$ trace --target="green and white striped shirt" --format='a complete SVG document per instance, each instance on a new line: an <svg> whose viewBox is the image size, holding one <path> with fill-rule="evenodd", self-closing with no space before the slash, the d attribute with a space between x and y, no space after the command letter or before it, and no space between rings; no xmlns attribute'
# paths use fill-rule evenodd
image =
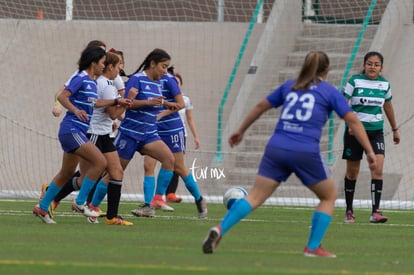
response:
<svg viewBox="0 0 414 275"><path fill-rule="evenodd" d="M348 100L352 109L364 126L366 130L379 130L383 129L384 119L382 108L385 102L390 101L392 98L390 83L384 78L380 76L374 80L368 78L363 74L359 74L351 77L344 88L343 93Z"/></svg>

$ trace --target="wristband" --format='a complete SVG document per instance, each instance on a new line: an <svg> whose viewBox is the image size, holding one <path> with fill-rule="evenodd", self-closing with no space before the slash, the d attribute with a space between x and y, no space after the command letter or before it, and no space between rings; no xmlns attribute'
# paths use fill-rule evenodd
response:
<svg viewBox="0 0 414 275"><path fill-rule="evenodd" d="M395 132L399 130L399 128L393 128L392 131Z"/></svg>
<svg viewBox="0 0 414 275"><path fill-rule="evenodd" d="M119 103L119 101L117 97L116 99L115 97L113 106L117 106Z"/></svg>
<svg viewBox="0 0 414 275"><path fill-rule="evenodd" d="M54 105L55 106L60 106L61 105L59 101L57 100L55 100Z"/></svg>

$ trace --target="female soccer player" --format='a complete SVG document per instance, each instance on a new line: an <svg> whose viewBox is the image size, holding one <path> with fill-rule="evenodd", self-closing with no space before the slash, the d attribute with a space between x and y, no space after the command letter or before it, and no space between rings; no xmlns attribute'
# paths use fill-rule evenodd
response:
<svg viewBox="0 0 414 275"><path fill-rule="evenodd" d="M119 74L121 59L117 54L109 52L106 54L105 67L103 74L98 77L97 84L98 99L115 100L116 104L113 106L95 108L92 116L88 133L89 138L101 151L104 155L107 161L107 175L97 183L96 188L89 207L99 213L98 207L108 193L108 208L105 223L119 225L132 225L132 223L125 220L118 216L118 208L120 200L123 177L123 169L120 163L118 154L110 136L113 130L113 120L122 115L131 102L131 100L126 98L119 98L119 92L115 86L113 81ZM88 217L89 222L97 223L97 217Z"/></svg>
<svg viewBox="0 0 414 275"><path fill-rule="evenodd" d="M188 131L186 125L187 123L193 136L194 143L194 147L196 150L200 148L200 141L198 135L198 133L192 112L194 108L191 101L189 97L183 93L182 94L185 106L185 107L178 111L184 127L184 145L186 148L186 143ZM179 178L178 174L175 171L166 192L166 201L169 202L177 203L181 202L182 198L176 195L176 191L178 186ZM178 82L179 87L181 91L181 89L183 82L182 76L177 72L174 71L174 67L170 67L169 72L174 75Z"/></svg>
<svg viewBox="0 0 414 275"><path fill-rule="evenodd" d="M168 53L161 49L155 49L150 52L134 74L130 76L126 84L126 90L125 97L132 99L133 101L130 107L125 113L125 117L119 128L119 133L115 140L115 144L120 158L122 167L125 170L136 151L143 155L147 155L161 162L161 167L158 173L156 191L157 194L164 194L172 176L175 162L174 156L167 145L163 142L158 134L158 129L156 123L158 115L164 110L163 106L168 109L170 108L177 110L177 104L164 100L162 93L162 85L160 80L166 72L170 64L171 57ZM165 202L160 201L158 206L163 207L167 206Z"/></svg>
<svg viewBox="0 0 414 275"><path fill-rule="evenodd" d="M374 169L376 163L374 153L363 126L353 112L342 95L331 85L325 81L329 70L329 58L324 52L316 51L308 53L296 80L288 80L280 86L253 108L236 131L229 137L229 143L231 147L238 145L242 140L245 132L265 111L282 106L281 114L275 130L266 147L252 189L246 197L238 200L234 203L219 225L211 228L203 243L202 249L204 253L213 253L219 242L228 230L262 204L277 188L281 182L286 181L291 174L295 173L305 186L315 193L320 201L313 215L310 236L304 251L304 256L336 257L335 255L324 250L321 246L321 242L329 226L333 213L336 196L336 189L333 178L320 153L319 145L322 129L329 115L333 110L346 121L366 151L370 169Z"/></svg>
<svg viewBox="0 0 414 275"><path fill-rule="evenodd" d="M87 164L88 168L84 173L84 177L80 191L72 206L78 211L83 213L86 216L97 217L99 214L88 207L85 202L88 194L95 181L101 176L107 165L106 159L96 146L87 138L86 133L89 127L89 121L94 107L102 107L116 104L115 100L103 100L97 99L96 77L102 74L104 68L105 56L105 50L99 47L93 46L85 48L82 53L79 62L78 74L74 77L65 89L58 97L59 102L68 110L60 125L59 134L59 140L64 151L61 169L51 182L44 196L38 205L33 208L33 213L46 223L55 223L48 213L50 203L66 182L72 178L80 157Z"/></svg>
<svg viewBox="0 0 414 275"><path fill-rule="evenodd" d="M162 88L162 93L166 101L177 105L177 109L173 110L166 109L158 115L157 128L158 126L158 133L161 138L168 146L174 155L175 161L174 171L182 178L188 191L193 195L195 202L199 218L207 218L207 205L201 194L197 184L192 174L185 165L184 160L184 153L185 149L184 138L184 126L177 110L184 107L184 101L176 79L172 74L168 73L161 78ZM163 199L168 183L163 192L160 188L156 187L155 195L152 196L155 182L154 172L156 164L156 159L146 156L144 160L144 168L145 172L144 183L144 195L145 203L141 208L130 211L136 216L154 216L152 208L159 209L166 211L175 211L172 207L168 206ZM154 198L149 206L148 203L152 197Z"/></svg>
<svg viewBox="0 0 414 275"><path fill-rule="evenodd" d="M383 68L384 57L377 52L368 52L364 58L363 70L361 74L352 76L346 85L343 92L357 116L362 123L367 133L375 154L377 165L375 170L371 171L371 187L372 211L369 221L372 223L384 223L389 219L379 211L380 205L381 195L383 187L383 167L385 151L384 134L383 128L384 120L382 109L384 110L392 129L394 143L399 144L400 140L400 136L395 117L392 99L390 84L385 78L380 75ZM355 191L356 181L359 173L360 163L363 153L363 148L354 135L352 130L346 127L344 138L344 145L342 158L346 160L346 173L344 181L344 185L346 205L346 210L344 222L348 223L352 223L356 220L353 211L353 200Z"/></svg>

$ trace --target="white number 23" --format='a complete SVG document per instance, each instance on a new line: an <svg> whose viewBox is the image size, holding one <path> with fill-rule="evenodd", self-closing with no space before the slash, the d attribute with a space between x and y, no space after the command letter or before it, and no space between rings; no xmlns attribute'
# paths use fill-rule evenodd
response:
<svg viewBox="0 0 414 275"><path fill-rule="evenodd" d="M295 118L300 121L306 121L311 118L315 103L315 99L313 95L309 93L304 94L299 97L297 93L289 93L286 98L287 104L284 109L282 113L281 118L287 120L291 120ZM297 108L293 108L297 103L301 104Z"/></svg>

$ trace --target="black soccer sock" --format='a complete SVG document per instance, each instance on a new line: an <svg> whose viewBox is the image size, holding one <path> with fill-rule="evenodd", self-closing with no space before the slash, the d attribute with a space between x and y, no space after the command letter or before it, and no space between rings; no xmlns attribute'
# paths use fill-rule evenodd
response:
<svg viewBox="0 0 414 275"><path fill-rule="evenodd" d="M101 178L99 178L95 183L92 188L88 195L87 202L88 206L89 204L92 200L96 189L97 185Z"/></svg>
<svg viewBox="0 0 414 275"><path fill-rule="evenodd" d="M378 210L380 205L381 196L383 187L383 180L379 180L373 179L371 181L371 192L372 208L372 212L374 212Z"/></svg>
<svg viewBox="0 0 414 275"><path fill-rule="evenodd" d="M59 202L70 194L74 191L76 191L80 189L79 185L77 183L78 176L74 176L67 182L65 184L60 191L56 196L54 199L55 202Z"/></svg>
<svg viewBox="0 0 414 275"><path fill-rule="evenodd" d="M349 211L347 210L353 211L353 202L355 190L356 182L356 180L349 180L349 179L345 177L344 182L345 199L346 203L346 210Z"/></svg>
<svg viewBox="0 0 414 275"><path fill-rule="evenodd" d="M107 219L111 219L118 216L118 211L120 200L121 195L122 181L114 180L110 179L108 183L107 200L107 216L106 214Z"/></svg>
<svg viewBox="0 0 414 275"><path fill-rule="evenodd" d="M174 172L174 173L167 188L166 193L166 194L175 193L178 187L179 178L178 174Z"/></svg>

